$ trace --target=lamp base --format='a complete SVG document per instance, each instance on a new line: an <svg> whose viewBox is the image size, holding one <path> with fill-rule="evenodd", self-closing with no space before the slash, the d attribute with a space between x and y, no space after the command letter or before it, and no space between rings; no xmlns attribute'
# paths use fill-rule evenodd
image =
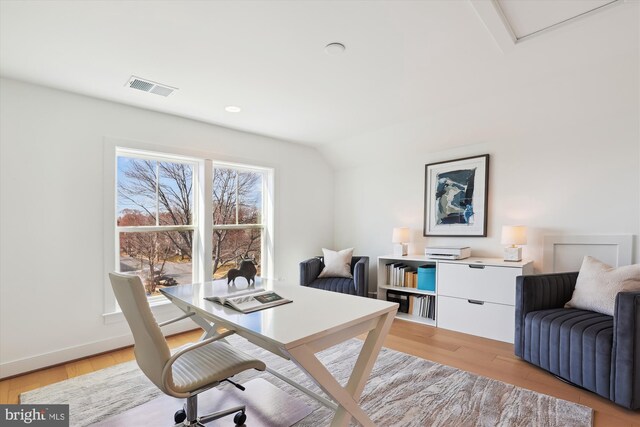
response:
<svg viewBox="0 0 640 427"><path fill-rule="evenodd" d="M504 250L504 261L517 262L522 260L522 248L518 247L505 247Z"/></svg>
<svg viewBox="0 0 640 427"><path fill-rule="evenodd" d="M396 256L407 256L408 252L408 244L404 243L400 243L402 244L394 244L393 247L393 255Z"/></svg>

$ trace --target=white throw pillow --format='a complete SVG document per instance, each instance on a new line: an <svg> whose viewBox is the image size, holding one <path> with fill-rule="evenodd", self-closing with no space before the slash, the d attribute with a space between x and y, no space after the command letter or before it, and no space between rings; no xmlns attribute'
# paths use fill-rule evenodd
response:
<svg viewBox="0 0 640 427"><path fill-rule="evenodd" d="M613 316L614 312L616 295L620 292L627 291L640 291L640 264L625 266L615 268L587 255L583 261L572 297L565 307L583 309Z"/></svg>
<svg viewBox="0 0 640 427"><path fill-rule="evenodd" d="M351 261L353 252L353 248L346 249L339 251L335 251L323 248L324 263L325 267L324 268L318 277L320 278L327 277L337 277L352 278L351 269Z"/></svg>

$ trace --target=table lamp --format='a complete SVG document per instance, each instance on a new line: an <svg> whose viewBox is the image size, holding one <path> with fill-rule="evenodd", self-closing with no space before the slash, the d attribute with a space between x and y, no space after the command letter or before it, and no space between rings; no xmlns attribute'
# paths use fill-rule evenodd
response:
<svg viewBox="0 0 640 427"><path fill-rule="evenodd" d="M409 231L409 227L399 227L393 229L392 242L394 245L394 256L406 256L408 253Z"/></svg>
<svg viewBox="0 0 640 427"><path fill-rule="evenodd" d="M527 243L526 232L526 226L502 226L502 233L501 244L510 246L504 247L504 261L522 261L522 248L515 245L523 245Z"/></svg>

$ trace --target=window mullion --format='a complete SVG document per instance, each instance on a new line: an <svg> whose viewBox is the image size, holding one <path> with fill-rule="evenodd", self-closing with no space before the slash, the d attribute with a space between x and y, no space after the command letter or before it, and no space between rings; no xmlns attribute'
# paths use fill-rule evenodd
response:
<svg viewBox="0 0 640 427"><path fill-rule="evenodd" d="M152 232L158 232L181 231L196 231L197 227L192 225L163 225L159 226L117 226L117 232L137 233Z"/></svg>
<svg viewBox="0 0 640 427"><path fill-rule="evenodd" d="M237 170L235 172L235 223L238 224L239 222L239 189L238 191L239 185L239 174Z"/></svg>
<svg viewBox="0 0 640 427"><path fill-rule="evenodd" d="M262 224L229 224L225 225L213 225L213 230L233 230L254 229L264 229L264 225Z"/></svg>
<svg viewBox="0 0 640 427"><path fill-rule="evenodd" d="M160 162L156 161L155 174L156 172L155 190L156 212L156 226L159 226L159 163Z"/></svg>

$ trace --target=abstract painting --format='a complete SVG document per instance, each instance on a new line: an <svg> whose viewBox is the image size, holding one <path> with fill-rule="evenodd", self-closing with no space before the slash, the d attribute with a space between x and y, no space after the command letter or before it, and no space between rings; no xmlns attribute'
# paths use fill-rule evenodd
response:
<svg viewBox="0 0 640 427"><path fill-rule="evenodd" d="M489 154L479 156L428 164L425 167L425 191L424 236L468 236L484 237L488 234L486 230L487 218L486 209L487 205Z"/></svg>

